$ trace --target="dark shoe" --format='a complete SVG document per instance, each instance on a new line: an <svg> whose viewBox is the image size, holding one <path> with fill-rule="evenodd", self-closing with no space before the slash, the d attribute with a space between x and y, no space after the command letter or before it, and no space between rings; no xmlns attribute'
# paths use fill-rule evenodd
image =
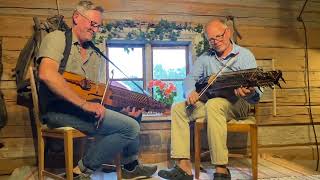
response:
<svg viewBox="0 0 320 180"><path fill-rule="evenodd" d="M166 170L161 170L158 172L158 176L159 176L165 179L172 180L193 180L193 175L189 175L177 165L175 165L172 169Z"/></svg>
<svg viewBox="0 0 320 180"><path fill-rule="evenodd" d="M148 166L140 164L139 164L131 171L128 170L124 168L122 168L122 175L124 179L130 179L140 177L138 178L147 177L151 177L157 170L157 166Z"/></svg>
<svg viewBox="0 0 320 180"><path fill-rule="evenodd" d="M231 180L231 176L230 172L228 168L226 168L228 173L229 174L219 173L214 173L214 178L212 179L217 180Z"/></svg>
<svg viewBox="0 0 320 180"><path fill-rule="evenodd" d="M91 180L90 175L82 173L80 174L73 173L73 180ZM63 177L63 178L67 178L65 173L63 173L59 175Z"/></svg>
<svg viewBox="0 0 320 180"><path fill-rule="evenodd" d="M73 180L91 180L91 179L90 175L89 175L82 173L80 174L76 174L78 175L74 176Z"/></svg>
<svg viewBox="0 0 320 180"><path fill-rule="evenodd" d="M113 164L104 164L100 167L102 167L101 171L105 173L109 173L116 172L116 168L118 168Z"/></svg>

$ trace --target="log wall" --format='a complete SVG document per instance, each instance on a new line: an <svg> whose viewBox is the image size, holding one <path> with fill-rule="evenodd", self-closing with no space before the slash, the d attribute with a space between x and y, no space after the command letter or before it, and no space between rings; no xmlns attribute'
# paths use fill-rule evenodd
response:
<svg viewBox="0 0 320 180"><path fill-rule="evenodd" d="M235 16L237 27L242 36L239 44L252 50L257 59L274 59L276 69L282 69L286 83L283 88L276 90L276 116L272 116L272 109L270 104L262 104L258 113L259 133L259 147L307 146L314 143L308 110L308 100L306 84L306 72L305 43L303 26L297 19L304 2L303 0L216 0L164 0L160 1L140 0L96 0L106 8L105 21L126 19L152 21L158 21L163 18L170 21L200 23L204 24L214 17L221 17L229 15ZM75 0L9 0L0 0L0 22L1 60L4 66L4 72L1 78L0 89L4 92L9 118L8 124L0 131L1 141L5 142L5 147L0 150L0 173L10 172L14 167L5 166L9 161L18 166L22 164L33 164L35 155L33 146L31 122L28 109L16 104L16 87L14 78L11 71L15 66L19 54L27 40L32 35L33 16L44 18L57 14L58 10L68 19L70 19L74 5L79 1ZM313 0L308 2L303 17L307 27L307 32L310 85L313 119L316 123L320 123L320 88L320 40L319 36L320 30L320 1ZM164 134L168 134L168 125L160 126ZM162 138L155 138L152 140L168 140L167 136L160 135ZM144 148L147 152L151 152L158 148ZM151 131L146 127L144 134ZM316 127L316 132L320 133L320 129Z"/></svg>

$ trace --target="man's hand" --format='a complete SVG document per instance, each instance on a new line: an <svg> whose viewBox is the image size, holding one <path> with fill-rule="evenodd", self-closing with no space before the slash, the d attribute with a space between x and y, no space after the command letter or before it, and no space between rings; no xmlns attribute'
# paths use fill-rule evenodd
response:
<svg viewBox="0 0 320 180"><path fill-rule="evenodd" d="M86 102L82 107L84 111L90 112L95 114L95 118L99 119L99 120L103 119L103 118L105 115L105 110L104 106L98 103L88 102Z"/></svg>
<svg viewBox="0 0 320 180"><path fill-rule="evenodd" d="M121 112L128 115L129 116L136 118L140 116L144 110L145 109L136 109L136 107L130 108L130 106L127 107L122 109Z"/></svg>
<svg viewBox="0 0 320 180"><path fill-rule="evenodd" d="M234 89L234 92L237 97L238 96L244 97L249 95L250 94L254 93L255 91L256 90L252 87L246 88L248 87L240 87L236 89Z"/></svg>
<svg viewBox="0 0 320 180"><path fill-rule="evenodd" d="M199 97L199 94L195 91L191 91L193 92L189 93L187 100L187 104L189 105L189 104L193 105L194 104L198 101Z"/></svg>
<svg viewBox="0 0 320 180"><path fill-rule="evenodd" d="M102 105L98 103L88 102L86 102L82 105L82 109L87 112L94 114L95 114L95 118L97 118L98 119L96 127L98 130L99 126L103 120L103 119L105 115L105 107Z"/></svg>

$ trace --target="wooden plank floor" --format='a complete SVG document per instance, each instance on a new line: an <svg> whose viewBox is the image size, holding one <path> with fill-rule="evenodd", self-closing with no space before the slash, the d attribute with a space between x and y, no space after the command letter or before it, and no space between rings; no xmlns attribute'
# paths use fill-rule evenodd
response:
<svg viewBox="0 0 320 180"><path fill-rule="evenodd" d="M293 180L298 179L296 180L305 179L320 179L320 173L308 168L302 166L296 163L290 162L286 160L270 156L259 157L259 166L258 164L259 176L258 174L259 179L280 179ZM251 166L250 159L230 158L230 168L232 175L232 180L246 180L251 179ZM200 177L201 180L212 180L213 171L211 166L209 162L202 163L206 171L207 172L201 172ZM104 174L106 173L97 172L93 177L94 180L112 179L116 179L115 173ZM158 163L159 169L164 169L168 166L166 162L164 163ZM152 180L161 180L162 178L155 176L147 179Z"/></svg>
<svg viewBox="0 0 320 180"><path fill-rule="evenodd" d="M296 180L307 179L311 180L320 179L320 173L315 171L312 169L302 166L297 163L288 161L284 159L273 157L269 155L265 155L259 158L258 171L259 171L258 175L259 179L282 180ZM247 180L251 179L251 164L249 159L230 158L230 164L229 168L231 172L232 176L232 180ZM206 172L201 172L200 177L201 180L212 180L213 171L212 166L209 162L205 162L202 164ZM94 180L116 180L116 173L109 173L97 172L90 177ZM19 176L19 170L14 172L15 176L20 178L17 179L26 179L21 177L29 177L29 180L35 180L38 178L31 178L37 176L36 167L29 168L31 173L32 170L33 175L28 174L22 175L24 176ZM166 169L168 163L166 162L156 164L160 167L157 169ZM160 180L162 179L155 174L153 177L146 179L151 180ZM2 177L0 175L0 180L5 180L10 178ZM21 168L24 173L26 168ZM51 178L46 178L48 180Z"/></svg>

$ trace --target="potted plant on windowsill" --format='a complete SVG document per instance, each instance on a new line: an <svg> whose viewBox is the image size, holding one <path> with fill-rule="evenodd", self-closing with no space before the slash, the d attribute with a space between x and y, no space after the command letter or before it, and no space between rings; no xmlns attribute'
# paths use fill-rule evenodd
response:
<svg viewBox="0 0 320 180"><path fill-rule="evenodd" d="M174 97L177 95L176 88L174 84L170 82L166 82L159 80L151 80L148 85L148 87L151 91L153 89L154 94L153 95L154 99L166 105L167 107L165 111L162 113L165 115L170 115L170 113L171 105L172 105L174 101Z"/></svg>

